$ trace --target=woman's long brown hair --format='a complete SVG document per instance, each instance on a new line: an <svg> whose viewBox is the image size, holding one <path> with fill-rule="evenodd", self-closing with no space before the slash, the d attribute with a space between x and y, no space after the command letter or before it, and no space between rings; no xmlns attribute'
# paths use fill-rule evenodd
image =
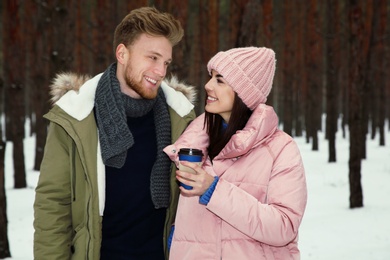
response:
<svg viewBox="0 0 390 260"><path fill-rule="evenodd" d="M242 130L245 126L249 119L252 114L252 112L239 97L236 92L235 94L234 101L230 118L226 130L223 129L223 119L220 115L207 112L205 112L205 120L204 124L207 129L207 132L209 136L209 142L208 153L212 161L226 145L230 139L238 130Z"/></svg>

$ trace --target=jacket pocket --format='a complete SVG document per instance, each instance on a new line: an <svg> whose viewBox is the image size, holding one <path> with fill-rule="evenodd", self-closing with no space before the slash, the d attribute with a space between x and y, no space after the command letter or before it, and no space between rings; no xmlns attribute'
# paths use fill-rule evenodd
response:
<svg viewBox="0 0 390 260"><path fill-rule="evenodd" d="M72 254L71 259L77 260L82 259L86 259L86 254L87 252L86 247L88 235L87 234L87 228L84 226L80 227L77 227L74 232L75 232L75 235L72 242L71 248L71 252Z"/></svg>

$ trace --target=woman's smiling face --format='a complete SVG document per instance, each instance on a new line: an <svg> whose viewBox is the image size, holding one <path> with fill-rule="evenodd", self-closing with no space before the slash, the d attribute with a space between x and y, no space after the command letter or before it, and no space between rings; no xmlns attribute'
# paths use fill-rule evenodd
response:
<svg viewBox="0 0 390 260"><path fill-rule="evenodd" d="M223 76L214 70L211 71L212 74L210 80L206 83L205 88L207 95L205 110L210 113L219 114L227 124L229 121L233 106L235 94L231 86L224 80Z"/></svg>

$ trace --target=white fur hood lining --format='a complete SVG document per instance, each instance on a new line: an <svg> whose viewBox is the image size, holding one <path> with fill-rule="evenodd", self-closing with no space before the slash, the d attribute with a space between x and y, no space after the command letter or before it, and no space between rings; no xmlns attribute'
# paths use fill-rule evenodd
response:
<svg viewBox="0 0 390 260"><path fill-rule="evenodd" d="M92 78L86 76L82 76L71 73L65 73L61 74L58 74L50 87L51 101L63 109L67 113L74 118L80 121L89 115L93 108L96 89L98 83L103 73L99 74ZM196 99L196 94L195 87L179 82L174 75L171 79L162 81L161 87L166 98L167 104L181 116L187 115L194 107L194 103Z"/></svg>

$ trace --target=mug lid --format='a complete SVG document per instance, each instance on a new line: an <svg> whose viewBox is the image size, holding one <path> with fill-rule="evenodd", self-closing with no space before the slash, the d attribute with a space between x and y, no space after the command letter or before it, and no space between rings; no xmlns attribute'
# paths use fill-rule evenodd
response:
<svg viewBox="0 0 390 260"><path fill-rule="evenodd" d="M181 148L179 152L179 154L192 155L199 156L203 156L203 154L202 150L193 148Z"/></svg>

